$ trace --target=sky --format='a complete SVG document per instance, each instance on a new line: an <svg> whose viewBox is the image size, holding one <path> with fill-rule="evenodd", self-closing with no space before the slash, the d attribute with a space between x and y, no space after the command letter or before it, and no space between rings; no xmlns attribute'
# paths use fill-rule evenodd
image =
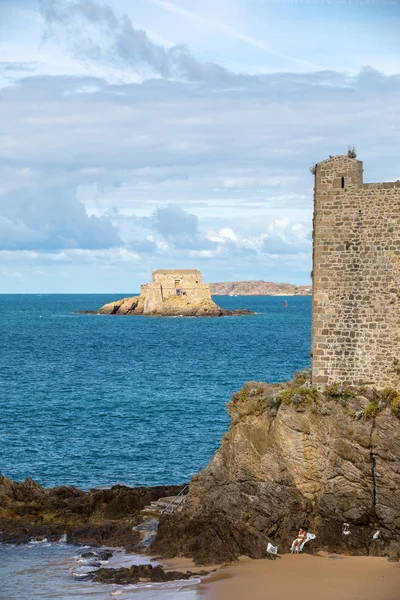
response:
<svg viewBox="0 0 400 600"><path fill-rule="evenodd" d="M331 155L346 153L349 146L356 147L359 160L364 160L364 181L392 181L400 178L400 42L400 2L395 0L133 0L0 0L0 293L135 293L156 268L200 268L205 282L245 280L310 283L312 238L313 178L308 168Z"/></svg>

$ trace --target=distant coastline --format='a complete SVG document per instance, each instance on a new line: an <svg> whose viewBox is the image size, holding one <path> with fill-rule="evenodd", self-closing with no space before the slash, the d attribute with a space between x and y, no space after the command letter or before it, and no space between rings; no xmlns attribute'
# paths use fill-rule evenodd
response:
<svg viewBox="0 0 400 600"><path fill-rule="evenodd" d="M258 295L263 296L307 296L312 294L312 285L298 285L287 283L277 283L260 280L256 281L239 281L229 282L211 283L210 286L211 295L215 296L219 295L242 296L254 296Z"/></svg>

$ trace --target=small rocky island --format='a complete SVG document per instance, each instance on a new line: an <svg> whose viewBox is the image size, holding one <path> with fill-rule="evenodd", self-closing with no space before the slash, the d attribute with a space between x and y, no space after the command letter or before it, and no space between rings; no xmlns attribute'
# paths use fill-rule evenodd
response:
<svg viewBox="0 0 400 600"><path fill-rule="evenodd" d="M76 311L82 313L90 313L112 315L133 315L203 317L238 316L256 313L245 309L229 310L221 308L211 300L210 286L202 283L202 273L198 270L155 270L152 275L152 283L142 285L140 295L123 299L106 304L97 311Z"/></svg>

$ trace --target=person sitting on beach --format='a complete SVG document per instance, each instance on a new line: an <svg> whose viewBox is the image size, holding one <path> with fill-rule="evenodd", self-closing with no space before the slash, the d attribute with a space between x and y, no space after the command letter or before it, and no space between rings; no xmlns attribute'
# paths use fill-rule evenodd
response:
<svg viewBox="0 0 400 600"><path fill-rule="evenodd" d="M296 552L299 554L300 552L301 545L303 544L306 539L306 534L307 536L306 530L302 527L301 526L297 537L292 546L291 553L292 554Z"/></svg>

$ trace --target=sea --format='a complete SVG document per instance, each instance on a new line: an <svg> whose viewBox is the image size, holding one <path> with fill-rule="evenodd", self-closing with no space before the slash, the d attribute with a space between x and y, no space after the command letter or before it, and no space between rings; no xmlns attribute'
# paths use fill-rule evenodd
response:
<svg viewBox="0 0 400 600"><path fill-rule="evenodd" d="M95 310L107 302L133 295L127 293L113 295L0 295L0 473L18 482L29 476L44 486L73 485L85 490L123 484L130 486L176 484L184 483L208 464L229 426L226 405L232 394L250 380L273 382L288 380L294 372L310 365L311 297L214 297L222 308L245 308L257 312L252 316L212 318L192 318L138 317L73 314L77 310ZM87 568L80 558L79 550L61 539L58 543L36 542L21 546L0 545L0 600L11 600L111 598L145 600L193 600L197 597L194 582L119 587L92 583L78 578ZM109 565L143 563L144 556L128 555L118 550Z"/></svg>

